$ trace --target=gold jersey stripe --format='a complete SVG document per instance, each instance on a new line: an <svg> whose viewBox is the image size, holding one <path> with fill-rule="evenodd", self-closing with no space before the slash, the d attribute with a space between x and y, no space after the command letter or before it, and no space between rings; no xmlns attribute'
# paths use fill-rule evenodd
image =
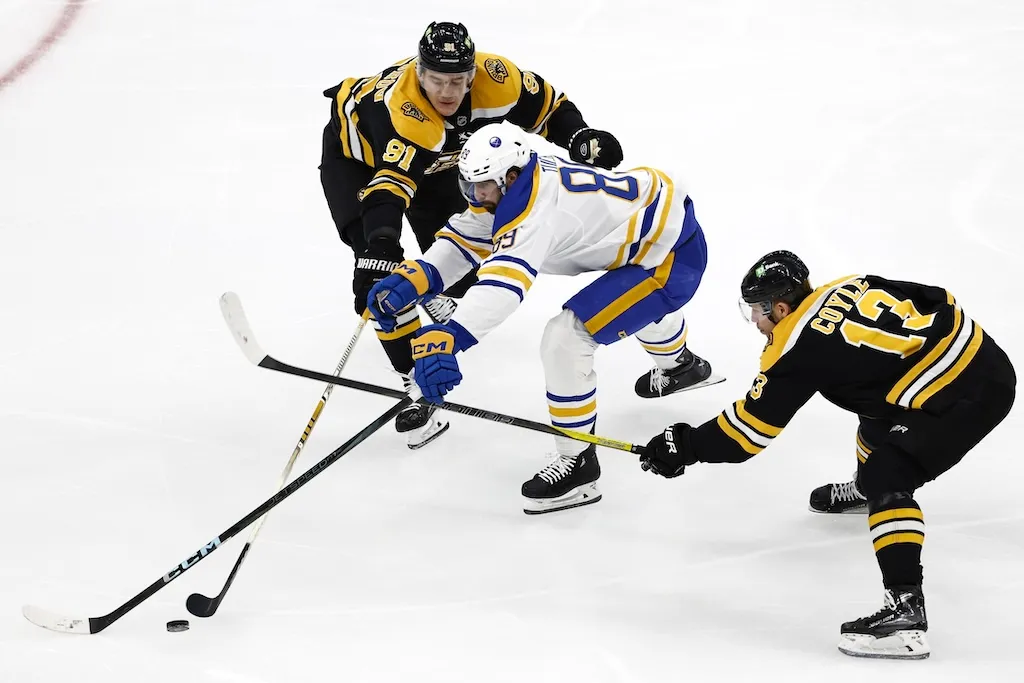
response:
<svg viewBox="0 0 1024 683"><path fill-rule="evenodd" d="M400 186L389 181L385 181L365 188L361 193L360 200L364 199L373 192L382 191L387 191L399 197L403 202L405 208L408 208L411 198L407 191Z"/></svg>
<svg viewBox="0 0 1024 683"><path fill-rule="evenodd" d="M745 423L754 430L769 437L773 438L779 435L783 430L783 428L768 424L750 413L745 407L745 398L735 402L736 414Z"/></svg>
<svg viewBox="0 0 1024 683"><path fill-rule="evenodd" d="M538 194L540 183L540 165L535 163L532 178L532 182L531 193L525 207L513 220L501 227L499 231L492 236L492 242L497 244L501 237L515 229L521 224L532 211Z"/></svg>
<svg viewBox="0 0 1024 683"><path fill-rule="evenodd" d="M383 341L388 341L402 338L412 334L421 328L421 323L420 318L415 318L407 324L397 327L391 332L386 332L382 330L376 330L376 334L379 339Z"/></svg>
<svg viewBox="0 0 1024 683"><path fill-rule="evenodd" d="M886 395L886 401L896 406L903 392L936 362L940 357L946 353L960 332L963 321L963 315L961 309L955 307L953 321L950 333L941 339L932 350L908 371L892 388Z"/></svg>
<svg viewBox="0 0 1024 683"><path fill-rule="evenodd" d="M664 189L661 211L661 215L658 226L653 235L649 234L646 242L637 254L632 261L635 265L641 263L652 247L659 239L665 229L672 205L674 192L674 184L670 178L663 172L655 170L655 172L662 182Z"/></svg>
<svg viewBox="0 0 1024 683"><path fill-rule="evenodd" d="M972 321L973 327L971 339L961 356L953 366L937 378L925 389L916 396L911 404L912 409L920 409L924 403L958 377L975 357L984 337L984 333L980 326Z"/></svg>
<svg viewBox="0 0 1024 683"><path fill-rule="evenodd" d="M585 416L592 412L596 411L596 399L582 406L573 408L558 408L553 406L549 406L549 412L551 416L560 418L571 417L580 417Z"/></svg>
<svg viewBox="0 0 1024 683"><path fill-rule="evenodd" d="M642 281L620 296L584 323L585 327L593 336L620 315L646 297L662 287L654 280L649 278Z"/></svg>
<svg viewBox="0 0 1024 683"><path fill-rule="evenodd" d="M727 419L724 413L720 413L717 419L717 424L722 431L733 440L746 452L752 455L756 455L764 448L753 443L741 432L734 427Z"/></svg>
<svg viewBox="0 0 1024 683"><path fill-rule="evenodd" d="M923 515L921 510L917 508L900 508L887 510L870 515L868 521L869 527L873 527L884 522L896 519L912 519L923 520Z"/></svg>
<svg viewBox="0 0 1024 683"><path fill-rule="evenodd" d="M383 168L376 171L374 178L383 177L388 177L405 184L409 186L414 193L417 192L418 188L417 184L412 179L405 175L391 169Z"/></svg>
<svg viewBox="0 0 1024 683"><path fill-rule="evenodd" d="M442 230L436 234L436 239L447 239L476 255L481 260L485 259L491 255L491 251L482 247L474 245L459 235L450 231Z"/></svg>
<svg viewBox="0 0 1024 683"><path fill-rule="evenodd" d="M924 538L924 534L915 532L900 532L891 534L874 541L874 551L877 552L884 548L894 544L914 544L923 546Z"/></svg>
<svg viewBox="0 0 1024 683"><path fill-rule="evenodd" d="M523 286L524 292L529 290L533 283L533 281L529 276L517 269L509 267L494 265L487 265L480 268L478 272L478 278L483 279L488 275L492 275L504 277L518 281Z"/></svg>

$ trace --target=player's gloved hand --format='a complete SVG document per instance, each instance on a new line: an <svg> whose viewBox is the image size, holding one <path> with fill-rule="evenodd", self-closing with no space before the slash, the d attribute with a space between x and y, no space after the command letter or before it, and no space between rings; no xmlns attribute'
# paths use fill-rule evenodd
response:
<svg viewBox="0 0 1024 683"><path fill-rule="evenodd" d="M404 252L400 244L389 238L381 238L372 241L364 253L357 253L353 277L353 292L355 296L355 312L361 316L366 309L368 296L373 286L389 275L397 268L404 257Z"/></svg>
<svg viewBox="0 0 1024 683"><path fill-rule="evenodd" d="M425 296L441 290L443 286L440 274L432 264L419 260L409 260L398 264L394 272L377 282L370 288L365 304L374 318L385 332L393 332L395 325L395 318L398 314L416 304Z"/></svg>
<svg viewBox="0 0 1024 683"><path fill-rule="evenodd" d="M692 465L697 461L692 449L690 441L690 433L692 429L687 423L679 423L668 427L661 433L650 440L640 458L641 466L644 471L651 471L666 478L673 478L683 474L686 466Z"/></svg>
<svg viewBox="0 0 1024 683"><path fill-rule="evenodd" d="M445 394L461 382L462 375L455 356L456 350L455 337L445 325L430 325L420 329L412 342L412 347L415 371L414 377L425 399L433 403L443 403Z"/></svg>
<svg viewBox="0 0 1024 683"><path fill-rule="evenodd" d="M612 169L622 162L623 154L621 146L617 139L609 132L588 128L582 128L574 133L569 140L568 147L571 159L578 162L587 163L605 169Z"/></svg>

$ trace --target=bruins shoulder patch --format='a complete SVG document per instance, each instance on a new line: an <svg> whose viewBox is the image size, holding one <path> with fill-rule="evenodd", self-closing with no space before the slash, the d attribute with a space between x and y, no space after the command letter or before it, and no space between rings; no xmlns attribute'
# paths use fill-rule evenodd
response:
<svg viewBox="0 0 1024 683"><path fill-rule="evenodd" d="M415 119L422 122L426 121L428 117L414 104L409 101L407 101L402 105L401 110L404 115Z"/></svg>
<svg viewBox="0 0 1024 683"><path fill-rule="evenodd" d="M509 75L509 72L505 64L500 60L496 58L489 58L485 60L484 65L487 72L493 80L499 83L503 83Z"/></svg>

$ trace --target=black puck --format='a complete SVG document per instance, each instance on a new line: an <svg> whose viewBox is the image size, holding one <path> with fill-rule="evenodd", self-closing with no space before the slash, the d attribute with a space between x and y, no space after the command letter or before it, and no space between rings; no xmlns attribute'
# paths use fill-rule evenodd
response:
<svg viewBox="0 0 1024 683"><path fill-rule="evenodd" d="M166 627L168 632L178 632L187 631L189 628L189 622L186 620L174 620L167 622Z"/></svg>

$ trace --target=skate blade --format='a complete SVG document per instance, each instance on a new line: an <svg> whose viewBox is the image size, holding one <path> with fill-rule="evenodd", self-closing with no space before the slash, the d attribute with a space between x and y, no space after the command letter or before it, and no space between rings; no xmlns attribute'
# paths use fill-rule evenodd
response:
<svg viewBox="0 0 1024 683"><path fill-rule="evenodd" d="M867 506L865 503L864 505L837 512L831 512L824 510L818 510L808 505L808 509L815 514L828 515L859 514L868 514Z"/></svg>
<svg viewBox="0 0 1024 683"><path fill-rule="evenodd" d="M883 659L901 659L916 660L928 658L930 654L930 649L925 632L920 630L898 631L886 637L878 638L865 634L842 634L838 649L844 654L855 657Z"/></svg>
<svg viewBox="0 0 1024 683"><path fill-rule="evenodd" d="M561 497L548 499L539 499L524 497L524 513L528 515L537 515L592 504L601 500L602 496L597 487L595 482L572 489Z"/></svg>
<svg viewBox="0 0 1024 683"><path fill-rule="evenodd" d="M711 374L707 378L687 387L678 389L667 393L647 395L637 394L639 397L647 399L656 399L665 397L725 382L726 378L715 374Z"/></svg>
<svg viewBox="0 0 1024 683"><path fill-rule="evenodd" d="M683 388L671 393L681 393L713 385L724 382L726 378L713 373L705 379L699 382L684 388Z"/></svg>
<svg viewBox="0 0 1024 683"><path fill-rule="evenodd" d="M412 450L416 450L428 445L448 430L450 423L446 421L442 423L435 421L429 430L427 430L420 441L413 442L412 440L407 441L408 448ZM439 429L435 429L437 425L441 425ZM408 435L414 432L407 432Z"/></svg>

